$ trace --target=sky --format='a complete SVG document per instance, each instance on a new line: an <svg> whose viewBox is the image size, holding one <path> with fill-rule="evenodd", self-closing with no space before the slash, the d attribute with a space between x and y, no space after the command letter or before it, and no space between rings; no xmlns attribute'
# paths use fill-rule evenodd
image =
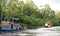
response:
<svg viewBox="0 0 60 36"><path fill-rule="evenodd" d="M34 4L38 6L39 9L41 7L39 6L46 4L50 4L48 5L52 8L50 9L57 11L55 10L60 10L60 0L31 0L35 3Z"/></svg>

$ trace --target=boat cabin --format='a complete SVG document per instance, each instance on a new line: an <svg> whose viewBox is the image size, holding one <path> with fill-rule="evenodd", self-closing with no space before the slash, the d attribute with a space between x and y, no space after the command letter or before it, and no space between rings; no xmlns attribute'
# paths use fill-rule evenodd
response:
<svg viewBox="0 0 60 36"><path fill-rule="evenodd" d="M17 18L6 18L2 21L1 26L1 30L8 30L6 31L11 30L18 30L19 28L19 19Z"/></svg>

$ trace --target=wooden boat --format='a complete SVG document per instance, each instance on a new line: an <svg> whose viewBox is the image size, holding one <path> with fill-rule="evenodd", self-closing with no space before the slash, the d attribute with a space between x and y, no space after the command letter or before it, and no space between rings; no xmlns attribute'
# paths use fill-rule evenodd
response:
<svg viewBox="0 0 60 36"><path fill-rule="evenodd" d="M9 18L11 19L7 18L3 20L1 24L1 29L0 27L1 31L14 31L19 30L19 19L17 18Z"/></svg>

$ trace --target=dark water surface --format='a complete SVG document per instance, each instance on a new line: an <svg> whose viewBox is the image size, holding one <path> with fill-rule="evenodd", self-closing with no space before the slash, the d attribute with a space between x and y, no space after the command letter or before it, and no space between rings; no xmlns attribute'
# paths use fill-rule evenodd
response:
<svg viewBox="0 0 60 36"><path fill-rule="evenodd" d="M1 31L0 36L60 36L60 31L57 30L56 27L54 28L44 28L32 29L28 29L23 31L13 32L2 32Z"/></svg>

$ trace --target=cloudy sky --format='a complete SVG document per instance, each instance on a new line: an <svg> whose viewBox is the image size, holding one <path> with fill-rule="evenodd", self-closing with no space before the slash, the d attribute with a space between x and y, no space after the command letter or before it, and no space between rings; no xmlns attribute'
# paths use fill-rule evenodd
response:
<svg viewBox="0 0 60 36"><path fill-rule="evenodd" d="M33 0L33 1L38 7L42 6L40 5L49 4L51 8L51 9L57 11L55 10L60 10L60 0Z"/></svg>
<svg viewBox="0 0 60 36"><path fill-rule="evenodd" d="M42 5L47 4L49 4L51 8L51 9L57 11L55 10L60 10L60 0L33 0L33 1L35 4L36 5L39 7Z"/></svg>

